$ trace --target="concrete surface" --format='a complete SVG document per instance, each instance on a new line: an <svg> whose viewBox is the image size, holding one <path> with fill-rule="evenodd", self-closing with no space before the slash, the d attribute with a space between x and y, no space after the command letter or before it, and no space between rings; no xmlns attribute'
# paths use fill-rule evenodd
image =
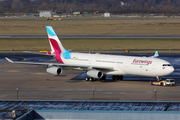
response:
<svg viewBox="0 0 180 120"><path fill-rule="evenodd" d="M9 63L6 61L1 61L0 64L0 99L17 99L17 92L16 88L19 88L18 95L18 99L25 100L93 100L91 99L98 100L117 100L140 101L155 101L153 100L162 101L180 101L180 90L179 81L176 81L178 85L174 87L170 86L166 87L160 86L153 86L149 84L150 80L144 79L138 80L134 80L116 81L108 80L103 82L98 80L99 81L88 82L84 80L84 75L85 77L84 71L70 70L64 70L63 74L59 76L56 76L46 73L46 69L42 66L31 65L13 64ZM93 97L93 90L91 89L95 89ZM156 96L154 90L156 89Z"/></svg>

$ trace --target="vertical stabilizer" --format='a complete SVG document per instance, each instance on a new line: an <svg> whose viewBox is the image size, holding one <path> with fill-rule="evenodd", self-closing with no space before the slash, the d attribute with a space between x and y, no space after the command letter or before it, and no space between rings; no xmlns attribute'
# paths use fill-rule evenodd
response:
<svg viewBox="0 0 180 120"><path fill-rule="evenodd" d="M62 59L63 56L65 59L70 59L71 57L69 51L68 51L65 49L64 48L56 34L51 26L46 26L48 36L51 49L51 53L55 54L55 59L62 63L64 63Z"/></svg>
<svg viewBox="0 0 180 120"><path fill-rule="evenodd" d="M48 36L50 44L51 50L53 52L58 53L56 52L62 53L66 52L65 51L64 47L62 45L59 39L51 26L46 26Z"/></svg>

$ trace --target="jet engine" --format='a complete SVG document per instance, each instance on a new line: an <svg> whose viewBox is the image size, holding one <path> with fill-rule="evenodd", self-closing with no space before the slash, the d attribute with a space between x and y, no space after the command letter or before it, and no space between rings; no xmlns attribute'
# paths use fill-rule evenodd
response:
<svg viewBox="0 0 180 120"><path fill-rule="evenodd" d="M88 76L95 78L101 78L103 75L104 74L100 71L96 70L89 70L87 73Z"/></svg>
<svg viewBox="0 0 180 120"><path fill-rule="evenodd" d="M48 69L47 67L47 71L46 69L47 73L49 73L55 75L59 75L63 72L62 68L58 67L49 67Z"/></svg>

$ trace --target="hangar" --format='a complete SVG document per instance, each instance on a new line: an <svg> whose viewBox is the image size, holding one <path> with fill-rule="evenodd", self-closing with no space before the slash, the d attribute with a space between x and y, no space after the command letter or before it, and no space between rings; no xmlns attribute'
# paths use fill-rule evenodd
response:
<svg viewBox="0 0 180 120"><path fill-rule="evenodd" d="M52 17L52 13L51 15L52 10L38 10L39 14L39 17Z"/></svg>

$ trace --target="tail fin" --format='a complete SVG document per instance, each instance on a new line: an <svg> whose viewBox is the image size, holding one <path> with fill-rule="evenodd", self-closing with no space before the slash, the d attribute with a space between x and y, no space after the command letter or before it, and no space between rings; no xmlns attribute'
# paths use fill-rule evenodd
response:
<svg viewBox="0 0 180 120"><path fill-rule="evenodd" d="M54 53L55 53L56 59L57 60L62 63L64 62L62 60L61 57L62 56L67 59L71 58L70 55L70 53L64 48L56 34L51 26L46 26L46 28L48 36L51 49L51 52Z"/></svg>
<svg viewBox="0 0 180 120"><path fill-rule="evenodd" d="M59 39L51 26L46 26L47 31L50 44L51 50L52 52L56 52L63 53L65 52L64 48L59 40Z"/></svg>

